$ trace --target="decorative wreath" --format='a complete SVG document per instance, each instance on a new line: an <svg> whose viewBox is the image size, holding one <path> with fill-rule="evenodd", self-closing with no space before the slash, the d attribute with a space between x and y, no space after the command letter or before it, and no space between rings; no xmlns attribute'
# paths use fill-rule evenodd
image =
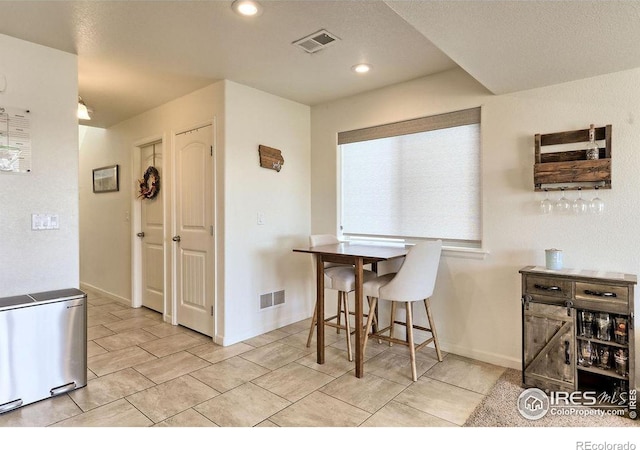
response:
<svg viewBox="0 0 640 450"><path fill-rule="evenodd" d="M151 199L155 198L158 194L160 190L160 176L158 171L154 166L149 166L145 172L143 179L138 180L140 189L139 194L139 198L146 199Z"/></svg>

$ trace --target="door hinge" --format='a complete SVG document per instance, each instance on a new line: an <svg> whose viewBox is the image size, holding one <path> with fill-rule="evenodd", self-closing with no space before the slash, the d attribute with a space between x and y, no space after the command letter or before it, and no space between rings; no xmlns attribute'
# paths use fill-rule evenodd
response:
<svg viewBox="0 0 640 450"><path fill-rule="evenodd" d="M210 225L210 235L213 236L214 234L214 229L213 225Z"/></svg>
<svg viewBox="0 0 640 450"><path fill-rule="evenodd" d="M211 144L210 149L210 156L213 156L213 147Z"/></svg>
<svg viewBox="0 0 640 450"><path fill-rule="evenodd" d="M212 317L214 314L214 308L215 307L211 306L211 310L210 312Z"/></svg>

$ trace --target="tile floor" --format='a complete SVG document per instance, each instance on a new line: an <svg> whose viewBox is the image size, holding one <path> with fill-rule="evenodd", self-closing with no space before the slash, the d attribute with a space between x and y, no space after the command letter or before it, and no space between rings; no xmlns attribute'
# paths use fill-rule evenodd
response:
<svg viewBox="0 0 640 450"><path fill-rule="evenodd" d="M453 427L462 425L502 373L503 368L449 354L438 364L433 349L426 348L417 353L419 381L411 382L407 347L369 342L365 363L365 378L359 379L354 376L353 364L347 361L344 335L327 328L326 364L318 365L315 361L315 340L309 348L305 347L310 320L299 322L231 346L223 347L213 344L211 339L185 328L163 323L160 314L144 308L135 309L88 291L88 383L86 387L0 415L0 427L379 427Z"/></svg>

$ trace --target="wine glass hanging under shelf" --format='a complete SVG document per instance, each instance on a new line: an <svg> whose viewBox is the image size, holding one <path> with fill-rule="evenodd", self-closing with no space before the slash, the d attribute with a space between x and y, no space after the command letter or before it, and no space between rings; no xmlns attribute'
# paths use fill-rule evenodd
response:
<svg viewBox="0 0 640 450"><path fill-rule="evenodd" d="M596 127L570 131L535 135L534 172L534 183L535 191L562 191L596 189L611 189L611 167L612 163L611 146L612 125L608 125L601 127ZM595 141L600 152L595 155L589 151ZM590 142L590 131L593 135L594 139ZM543 148L556 150L543 152Z"/></svg>
<svg viewBox="0 0 640 450"><path fill-rule="evenodd" d="M599 197L598 193L599 185L594 188L596 191L593 198L589 200L583 198L581 188L578 188L578 195L573 201L565 196L565 190L561 189L560 197L555 201L549 197L549 191L544 188L545 196L539 203L540 211L544 214L560 214L565 215L569 214L582 215L589 213L594 214L603 214L605 207L604 201Z"/></svg>

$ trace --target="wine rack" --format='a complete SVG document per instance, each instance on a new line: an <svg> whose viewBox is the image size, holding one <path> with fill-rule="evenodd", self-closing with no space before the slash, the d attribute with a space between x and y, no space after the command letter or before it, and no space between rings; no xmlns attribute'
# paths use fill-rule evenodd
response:
<svg viewBox="0 0 640 450"><path fill-rule="evenodd" d="M545 134L534 134L534 183L535 191L545 191L587 189L611 189L612 177L612 158L611 151L612 125L607 125L603 127L595 127L595 140L603 143L603 147L599 147L598 159L587 159L587 149L552 151L544 151L553 146L587 143L589 139L589 129L585 129Z"/></svg>

